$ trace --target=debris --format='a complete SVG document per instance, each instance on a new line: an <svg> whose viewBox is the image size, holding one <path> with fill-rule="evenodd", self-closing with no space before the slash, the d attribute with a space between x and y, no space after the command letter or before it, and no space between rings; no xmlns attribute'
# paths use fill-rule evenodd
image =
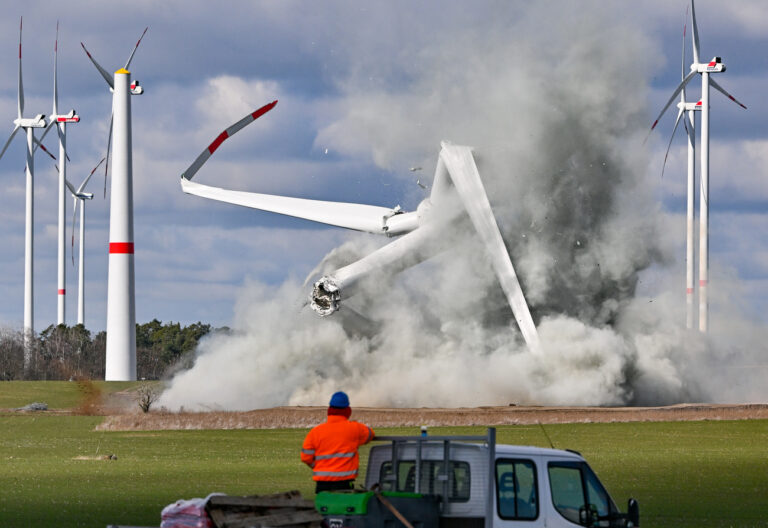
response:
<svg viewBox="0 0 768 528"><path fill-rule="evenodd" d="M14 409L17 411L47 411L48 407L47 403L41 402L34 402L22 407Z"/></svg>

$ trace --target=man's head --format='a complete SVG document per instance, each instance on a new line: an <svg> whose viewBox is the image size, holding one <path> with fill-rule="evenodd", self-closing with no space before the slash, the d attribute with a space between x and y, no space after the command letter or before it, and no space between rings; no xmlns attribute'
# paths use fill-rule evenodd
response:
<svg viewBox="0 0 768 528"><path fill-rule="evenodd" d="M339 391L332 395L329 405L328 411L328 415L340 415L349 418L351 411L349 399L346 393Z"/></svg>

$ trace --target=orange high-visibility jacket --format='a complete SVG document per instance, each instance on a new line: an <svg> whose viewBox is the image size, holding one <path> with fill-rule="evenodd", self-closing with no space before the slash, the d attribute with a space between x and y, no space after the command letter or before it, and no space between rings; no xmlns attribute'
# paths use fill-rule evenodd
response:
<svg viewBox="0 0 768 528"><path fill-rule="evenodd" d="M330 415L326 422L314 427L306 436L301 451L301 460L313 469L313 481L328 481L347 480L356 478L359 464L358 447L369 442L374 436L374 431L364 424L348 420L345 416Z"/></svg>

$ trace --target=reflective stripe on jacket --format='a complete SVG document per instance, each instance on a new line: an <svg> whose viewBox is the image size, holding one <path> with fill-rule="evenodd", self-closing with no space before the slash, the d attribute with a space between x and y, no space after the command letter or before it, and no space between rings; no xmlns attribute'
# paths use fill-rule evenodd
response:
<svg viewBox="0 0 768 528"><path fill-rule="evenodd" d="M358 447L369 442L374 436L374 431L364 424L348 420L345 416L328 416L327 421L313 428L307 435L302 446L301 455L301 460L313 469L313 479L323 481L347 480L356 478L359 464Z"/></svg>

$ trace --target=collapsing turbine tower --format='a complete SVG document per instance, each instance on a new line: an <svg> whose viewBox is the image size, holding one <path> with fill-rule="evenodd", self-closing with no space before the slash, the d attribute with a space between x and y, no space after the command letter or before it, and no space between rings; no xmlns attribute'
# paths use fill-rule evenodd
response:
<svg viewBox="0 0 768 528"><path fill-rule="evenodd" d="M399 238L357 261L321 278L314 284L309 304L320 316L327 316L340 309L342 301L354 294L356 286L361 280L383 269L398 272L429 258L439 249L443 234L464 210L487 250L487 254L508 301L521 334L531 352L539 352L540 346L537 330L491 208L470 147L443 142L438 161L430 197L420 203L415 212L404 212L399 207L389 208L360 204L323 201L229 190L190 181L203 165L225 140L274 107L275 101L244 117L224 131L207 147L181 176L181 187L183 192L215 200L286 215L344 228ZM447 220L434 212L436 204L449 212Z"/></svg>
<svg viewBox="0 0 768 528"><path fill-rule="evenodd" d="M109 157L109 143L114 144L110 208L109 255L105 381L130 381L136 379L135 280L134 259L131 109L130 96L143 94L143 90L137 81L130 81L128 69L135 53L147 29L146 28L132 50L124 67L117 70L112 77L95 60L81 42L83 48L88 57L108 84L113 94L112 114L110 122L110 137L108 141L107 158Z"/></svg>
<svg viewBox="0 0 768 528"><path fill-rule="evenodd" d="M744 109L747 107L737 100L713 79L709 78L711 73L725 72L726 68L720 57L715 57L707 63L700 63L699 58L699 39L695 13L694 1L691 0L691 10L693 53L693 62L690 66L690 72L681 81L651 127L653 132L660 119L675 99L697 73L702 77L702 92L699 106L701 114L701 136L699 237L699 331L708 332L708 285L709 241L709 91L710 85ZM693 258L692 226L693 196L693 138L689 137L689 167L688 194L689 240L687 247L689 266L692 266ZM693 271L689 268L687 275L689 282L687 286L687 301L693 303ZM690 328L693 324L693 316L691 311L686 317ZM684 110L680 106L684 101L684 94L679 106L678 120ZM691 126L694 120L691 114Z"/></svg>
<svg viewBox="0 0 768 528"><path fill-rule="evenodd" d="M46 128L45 116L41 113L32 118L24 118L24 97L22 77L22 21L20 21L19 58L17 108L17 117L14 121L14 128L0 153L1 159L19 129L24 129L27 137L26 166L26 198L25 241L24 308L24 320L23 324L24 340L24 370L28 369L31 362L31 356L30 339L34 333L33 269L34 215L34 157L35 145L34 128Z"/></svg>

